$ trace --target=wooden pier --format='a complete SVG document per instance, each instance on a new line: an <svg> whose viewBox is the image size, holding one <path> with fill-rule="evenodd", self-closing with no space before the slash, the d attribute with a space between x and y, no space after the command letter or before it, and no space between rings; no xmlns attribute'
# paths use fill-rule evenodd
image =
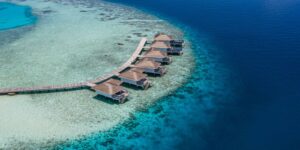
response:
<svg viewBox="0 0 300 150"><path fill-rule="evenodd" d="M11 95L19 93L23 93L42 92L61 91L68 90L84 88L90 88L94 86L98 83L104 82L105 81L109 79L123 71L132 65L136 60L142 51L144 47L147 42L147 40L146 38L142 38L138 46L134 52L129 59L125 63L115 70L103 76L97 78L93 80L91 80L84 82L68 84L60 85L43 86L31 87L24 87L8 88L0 89L0 94L3 95L7 94Z"/></svg>

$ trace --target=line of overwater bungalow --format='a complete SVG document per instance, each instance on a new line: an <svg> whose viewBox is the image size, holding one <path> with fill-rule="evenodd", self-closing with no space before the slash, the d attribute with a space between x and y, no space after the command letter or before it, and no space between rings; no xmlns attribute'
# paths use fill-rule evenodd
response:
<svg viewBox="0 0 300 150"><path fill-rule="evenodd" d="M146 90L151 87L151 83L147 77L149 75L162 76L167 73L167 69L164 65L171 64L172 60L171 55L183 55L184 41L180 40L173 39L173 37L164 33L160 33L155 35L153 42L147 44L149 45L143 45L143 49L144 51L139 54L138 58L127 68L123 71L115 74L115 76L99 84L94 84L90 85L91 89L95 90L97 94L111 99L119 102L120 103L124 103L128 97L129 93L122 85L125 84L135 86L142 89Z"/></svg>

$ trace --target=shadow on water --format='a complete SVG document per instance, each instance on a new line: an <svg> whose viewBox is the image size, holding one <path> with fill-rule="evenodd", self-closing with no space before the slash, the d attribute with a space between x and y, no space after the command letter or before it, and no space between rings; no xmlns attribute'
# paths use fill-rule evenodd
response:
<svg viewBox="0 0 300 150"><path fill-rule="evenodd" d="M114 100L111 99L101 95L97 95L93 97L93 99L103 102L107 103L108 104L115 105L119 105L120 103L118 101Z"/></svg>
<svg viewBox="0 0 300 150"><path fill-rule="evenodd" d="M133 89L133 90L137 91L141 91L144 90L140 87L133 85L125 83L122 83L122 86L125 88Z"/></svg>

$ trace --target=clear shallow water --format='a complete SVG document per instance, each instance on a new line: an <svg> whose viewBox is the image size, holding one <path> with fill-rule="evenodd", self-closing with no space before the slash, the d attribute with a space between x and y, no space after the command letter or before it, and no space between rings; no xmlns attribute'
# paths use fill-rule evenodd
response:
<svg viewBox="0 0 300 150"><path fill-rule="evenodd" d="M206 47L202 40L205 37L198 37L192 34L193 30L186 30L187 36L190 41L194 43L192 48L196 57L196 66L188 82L171 94L164 97L154 104L149 108L144 108L135 113L132 114L130 119L112 129L105 132L97 132L82 139L69 141L65 143L56 146L55 149L114 149L184 149L201 148L205 147L207 138L202 135L209 135L209 126L214 120L218 107L222 107L221 103L226 104L225 98L233 98L232 89L226 81L229 77L229 71L219 63L218 55L213 52L217 51L210 47ZM191 142L198 143L193 145L185 145ZM235 84L231 82L230 84Z"/></svg>
<svg viewBox="0 0 300 150"><path fill-rule="evenodd" d="M101 3L94 1L83 2L79 1L52 1L36 0L34 1L13 1L17 4L31 6L40 21L34 27L26 28L20 28L1 32L0 38L8 39L0 44L0 87L43 85L67 83L90 79L116 68L127 59L136 47L141 37L152 38L154 34L160 31L164 31L182 38L182 31L160 19L133 9L109 3ZM5 148L9 149L18 148L22 149L31 148L35 149L43 144L50 145L62 140L77 138L82 135L88 135L92 132L107 130L128 118L133 111L151 104L161 97L171 92L183 84L190 75L195 64L189 42L187 42L187 49L184 56L173 57L173 64L167 66L168 74L160 78L150 77L154 86L146 91L128 88L130 95L129 101L121 105L113 104L101 97L97 97L93 91L85 90L39 94L33 94L13 96L0 96L0 145L0 149ZM27 30L17 38L6 36L19 31L21 29Z"/></svg>
<svg viewBox="0 0 300 150"><path fill-rule="evenodd" d="M146 147L150 148L157 147L161 149L168 148L183 149L195 148L232 150L259 149L263 150L270 149L290 149L294 150L299 149L300 133L299 125L300 121L299 107L300 71L300 56L299 52L300 46L300 5L298 0L281 1L277 0L255 0L251 1L231 0L227 1L219 0L192 0L188 1L178 0L166 0L155 4L151 1L119 0L119 2L146 9L164 16L172 20L180 21L209 36L215 46L223 50L224 57L235 73L234 77L229 82L240 82L235 92L240 96L233 101L226 99L220 105L213 105L211 111L205 111L209 114L216 114L211 123L208 115L203 115L201 107L194 108L194 106L204 105L203 99L207 96L197 96L201 92L192 92L201 91L207 87L198 85L197 78L193 78L189 81L196 84L191 85L194 91L185 90L186 86L178 90L182 92L181 97L188 102L183 105L182 101L178 102L173 96L165 97L163 101L150 108L149 112L143 112L135 114L135 119L128 124L132 126L128 129L125 124L107 133L99 134L85 140L71 143L70 147L79 147L83 146L95 148L103 146L118 144L122 146L132 146L136 148ZM157 108L159 113L168 112L161 117L154 115ZM194 74L195 77L201 77L201 74ZM214 98L213 102L218 102Z"/></svg>
<svg viewBox="0 0 300 150"><path fill-rule="evenodd" d="M221 76L211 76L216 72L211 72L212 68L216 70L216 65L210 65L206 68L199 67L208 64L214 64L212 60L200 54L205 51L198 49L204 46L210 50L212 45L205 42L195 46L198 67L194 70L194 74L189 83L174 94L164 98L148 110L144 110L133 115L132 119L108 132L96 133L88 138L57 146L57 148L100 148L104 146L121 148L121 146L139 148L170 148L185 149L192 148L215 149L273 149L299 149L299 95L296 91L299 91L299 51L299 3L295 0L282 1L274 0L262 1L258 0L250 1L231 0L225 2L221 0L196 0L186 1L178 0L172 1L166 0L159 3L149 1L124 0L127 4L150 10L165 16L171 20L180 21L190 26L195 30L199 30L209 36L214 46L225 51L221 53L227 58L227 63L231 65L237 78L230 78L229 82L243 81L235 92L240 94L240 98L226 99L232 96L227 96L218 92L223 90L219 84L223 84ZM203 37L192 37L194 43L198 43ZM183 11L178 11L170 8L190 8ZM229 88L234 84L224 84L223 87ZM219 75L225 74L225 70L220 70Z"/></svg>
<svg viewBox="0 0 300 150"><path fill-rule="evenodd" d="M36 17L32 15L30 7L25 6L21 6L10 3L0 2L0 30L4 30L18 27L26 25L30 25L36 22Z"/></svg>

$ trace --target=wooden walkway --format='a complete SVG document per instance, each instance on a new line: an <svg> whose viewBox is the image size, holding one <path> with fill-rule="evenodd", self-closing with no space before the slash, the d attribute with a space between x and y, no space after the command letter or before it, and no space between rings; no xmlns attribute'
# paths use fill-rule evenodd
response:
<svg viewBox="0 0 300 150"><path fill-rule="evenodd" d="M0 89L0 94L20 93L40 92L60 91L67 90L77 89L84 88L88 88L95 85L95 84L103 82L109 79L118 74L126 69L133 63L134 63L142 51L147 41L147 39L146 38L142 38L138 46L134 52L128 60L121 66L115 70L103 76L97 78L93 80L91 80L84 82L70 84L60 85L49 86L29 87L22 87L10 88Z"/></svg>

